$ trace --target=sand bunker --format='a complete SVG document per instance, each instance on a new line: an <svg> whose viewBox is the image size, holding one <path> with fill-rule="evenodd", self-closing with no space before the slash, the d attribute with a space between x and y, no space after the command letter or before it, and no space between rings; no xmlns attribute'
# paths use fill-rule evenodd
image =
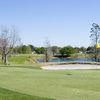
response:
<svg viewBox="0 0 100 100"><path fill-rule="evenodd" d="M100 69L100 65L96 65L82 64L70 64L66 65L57 65L45 66L41 67L42 69L49 70L67 70L80 69Z"/></svg>

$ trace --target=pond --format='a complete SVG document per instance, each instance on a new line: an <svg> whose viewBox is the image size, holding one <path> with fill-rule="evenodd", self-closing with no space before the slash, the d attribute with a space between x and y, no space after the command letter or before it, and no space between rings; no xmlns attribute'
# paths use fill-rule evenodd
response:
<svg viewBox="0 0 100 100"><path fill-rule="evenodd" d="M51 62L63 62L76 61L82 61L85 62L83 61L88 62L94 62L94 61L88 58L75 58L69 59L63 58L59 58L57 59L52 59ZM41 63L44 61L41 59L36 60Z"/></svg>

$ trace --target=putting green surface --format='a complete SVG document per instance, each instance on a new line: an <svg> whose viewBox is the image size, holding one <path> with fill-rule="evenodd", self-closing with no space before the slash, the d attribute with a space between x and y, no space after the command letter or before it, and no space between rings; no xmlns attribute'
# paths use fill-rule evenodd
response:
<svg viewBox="0 0 100 100"><path fill-rule="evenodd" d="M51 100L55 99L56 100L100 100L100 70L44 70L28 68L6 67L0 67L0 100Z"/></svg>

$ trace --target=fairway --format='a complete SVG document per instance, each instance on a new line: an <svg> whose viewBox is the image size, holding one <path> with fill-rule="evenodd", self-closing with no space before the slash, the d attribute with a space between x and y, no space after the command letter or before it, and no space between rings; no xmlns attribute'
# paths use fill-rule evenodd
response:
<svg viewBox="0 0 100 100"><path fill-rule="evenodd" d="M0 67L0 100L100 100L100 70L46 70L36 69L29 67L22 68L18 67Z"/></svg>

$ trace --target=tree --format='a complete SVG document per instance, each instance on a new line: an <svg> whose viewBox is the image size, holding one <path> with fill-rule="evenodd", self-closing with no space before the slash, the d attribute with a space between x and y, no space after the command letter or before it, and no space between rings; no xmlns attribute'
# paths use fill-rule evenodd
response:
<svg viewBox="0 0 100 100"><path fill-rule="evenodd" d="M27 54L27 47L28 46L24 45L22 47L22 52L23 54Z"/></svg>
<svg viewBox="0 0 100 100"><path fill-rule="evenodd" d="M78 53L80 50L80 48L78 47L74 47L75 51L75 53Z"/></svg>
<svg viewBox="0 0 100 100"><path fill-rule="evenodd" d="M95 47L93 46L89 46L86 51L88 52L86 53L91 53L92 54L94 50Z"/></svg>
<svg viewBox="0 0 100 100"><path fill-rule="evenodd" d="M69 56L75 52L75 49L74 48L70 46L65 46L67 47L64 47L60 49L60 53L64 56L64 55L69 57Z"/></svg>
<svg viewBox="0 0 100 100"><path fill-rule="evenodd" d="M18 52L18 46L14 48L13 49L13 54L17 54Z"/></svg>
<svg viewBox="0 0 100 100"><path fill-rule="evenodd" d="M11 27L5 26L1 26L0 31L0 51L1 49L3 56L4 54L4 63L7 64L7 57L10 52L11 54L12 49L13 51L14 46L18 45L18 44L20 40L19 35L18 37L18 32L19 32L17 27L14 25Z"/></svg>
<svg viewBox="0 0 100 100"><path fill-rule="evenodd" d="M30 45L28 45L27 48L27 54L31 54L32 53Z"/></svg>
<svg viewBox="0 0 100 100"><path fill-rule="evenodd" d="M86 49L83 45L81 48L80 46L80 51L85 52L86 50Z"/></svg>
<svg viewBox="0 0 100 100"><path fill-rule="evenodd" d="M50 62L52 57L52 52L50 44L50 42L46 37L45 45L46 49L44 55L45 53L44 61L46 62Z"/></svg>
<svg viewBox="0 0 100 100"><path fill-rule="evenodd" d="M30 45L31 49L32 52L36 50L36 46L35 48L34 46L30 44L29 47Z"/></svg>
<svg viewBox="0 0 100 100"><path fill-rule="evenodd" d="M39 47L41 48L36 48L36 50L35 50L37 54L44 54L45 53L45 49L47 48L44 47Z"/></svg>
<svg viewBox="0 0 100 100"><path fill-rule="evenodd" d="M23 46L24 45L22 45L18 47L18 53L21 54L24 52L22 50Z"/></svg>
<svg viewBox="0 0 100 100"><path fill-rule="evenodd" d="M93 55L93 59L94 57L96 62L97 62L98 56L98 49L96 47L96 43L99 42L100 42L99 38L100 40L100 28L98 24L94 23L92 25L91 32L90 30L91 34L90 37L93 43L93 46L95 46L94 48Z"/></svg>
<svg viewBox="0 0 100 100"><path fill-rule="evenodd" d="M41 48L41 54L44 54L46 49L45 47L41 47L40 50Z"/></svg>
<svg viewBox="0 0 100 100"><path fill-rule="evenodd" d="M52 49L53 55L56 54L60 53L59 52L59 47L55 46L52 46Z"/></svg>

